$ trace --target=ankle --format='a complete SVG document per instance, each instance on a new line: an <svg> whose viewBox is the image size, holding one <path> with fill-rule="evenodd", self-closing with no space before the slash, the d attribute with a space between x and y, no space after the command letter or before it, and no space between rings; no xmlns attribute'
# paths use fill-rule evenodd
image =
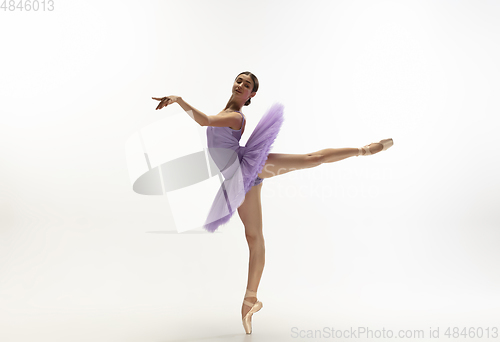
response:
<svg viewBox="0 0 500 342"><path fill-rule="evenodd" d="M257 298L255 297L246 297L245 296L244 301L246 301L250 302L254 304L256 301L257 303Z"/></svg>
<svg viewBox="0 0 500 342"><path fill-rule="evenodd" d="M257 291L254 291L247 288L246 290L245 297L245 298L248 297L256 297L257 295Z"/></svg>
<svg viewBox="0 0 500 342"><path fill-rule="evenodd" d="M358 155L356 156L372 155L381 152L383 149L383 145L380 143L372 143L359 148L358 149Z"/></svg>

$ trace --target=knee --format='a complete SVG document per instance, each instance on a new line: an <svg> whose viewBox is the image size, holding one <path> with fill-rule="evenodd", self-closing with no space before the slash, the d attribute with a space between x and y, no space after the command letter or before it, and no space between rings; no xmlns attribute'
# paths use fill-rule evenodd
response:
<svg viewBox="0 0 500 342"><path fill-rule="evenodd" d="M247 241L250 249L257 248L265 249L265 244L263 235L258 233L256 234L251 234L247 233L246 236Z"/></svg>

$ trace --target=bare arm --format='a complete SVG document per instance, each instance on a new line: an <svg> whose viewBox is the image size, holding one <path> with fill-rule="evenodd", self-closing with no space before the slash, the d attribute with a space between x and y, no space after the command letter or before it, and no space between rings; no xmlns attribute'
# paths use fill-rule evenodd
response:
<svg viewBox="0 0 500 342"><path fill-rule="evenodd" d="M177 101L178 104L187 112L190 117L194 120L201 126L207 126L208 124L208 116L202 112L193 107L187 103L180 97L179 97Z"/></svg>
<svg viewBox="0 0 500 342"><path fill-rule="evenodd" d="M190 117L194 120L201 126L228 127L240 127L242 122L242 116L234 112L222 112L217 115L212 116L208 116L202 112L193 107L186 102L179 96L167 96L169 97L157 98L152 98L160 101L156 109L160 109L175 102L176 102L187 112Z"/></svg>
<svg viewBox="0 0 500 342"><path fill-rule="evenodd" d="M201 126L207 126L209 121L207 115L193 107L186 102L179 96L175 96L171 95L173 96L169 96L161 98L152 98L160 102L155 110L158 110L166 106L176 102L186 111L187 114Z"/></svg>

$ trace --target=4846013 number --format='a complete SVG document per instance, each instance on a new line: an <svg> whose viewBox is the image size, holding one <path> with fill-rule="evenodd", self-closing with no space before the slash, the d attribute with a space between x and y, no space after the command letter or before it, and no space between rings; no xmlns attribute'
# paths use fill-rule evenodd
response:
<svg viewBox="0 0 500 342"><path fill-rule="evenodd" d="M4 0L1 5L0 8L5 11L54 11L54 0L41 0L43 1L35 0L20 0L16 2L15 0Z"/></svg>
<svg viewBox="0 0 500 342"><path fill-rule="evenodd" d="M460 329L459 327L448 327L444 334L449 338L473 338L478 339L483 338L499 338L498 327L488 327L483 329L482 327L474 327L464 328Z"/></svg>

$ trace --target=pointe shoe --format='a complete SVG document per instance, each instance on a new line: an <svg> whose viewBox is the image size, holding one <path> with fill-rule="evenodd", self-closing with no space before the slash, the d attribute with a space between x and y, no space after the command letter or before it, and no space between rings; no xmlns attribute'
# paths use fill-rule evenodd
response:
<svg viewBox="0 0 500 342"><path fill-rule="evenodd" d="M393 139L391 138L387 139L383 139L377 143L382 144L383 148L380 152L386 150L392 146L393 146ZM358 155L359 156L366 156L378 153L379 152L373 153L372 154L369 148L369 147L371 144L357 149L359 150Z"/></svg>
<svg viewBox="0 0 500 342"><path fill-rule="evenodd" d="M252 332L252 327L251 318L254 313L258 311L263 307L262 302L258 301L254 303L245 300L244 299L243 304L248 306L252 308L250 309L242 320L244 328L246 332L246 334L251 334ZM247 289L245 296L245 298L248 297L256 297L256 292Z"/></svg>

